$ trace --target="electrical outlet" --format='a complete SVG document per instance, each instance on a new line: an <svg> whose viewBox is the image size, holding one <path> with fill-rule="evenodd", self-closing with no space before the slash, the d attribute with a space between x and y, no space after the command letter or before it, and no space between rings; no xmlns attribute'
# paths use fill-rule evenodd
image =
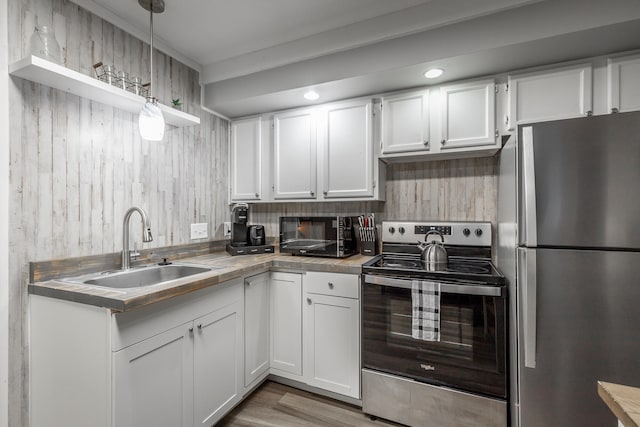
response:
<svg viewBox="0 0 640 427"><path fill-rule="evenodd" d="M206 223L195 223L191 224L191 238L192 240L199 239L203 239L208 237L207 226L209 225Z"/></svg>
<svg viewBox="0 0 640 427"><path fill-rule="evenodd" d="M231 222L224 222L223 225L223 237L226 237L231 235Z"/></svg>

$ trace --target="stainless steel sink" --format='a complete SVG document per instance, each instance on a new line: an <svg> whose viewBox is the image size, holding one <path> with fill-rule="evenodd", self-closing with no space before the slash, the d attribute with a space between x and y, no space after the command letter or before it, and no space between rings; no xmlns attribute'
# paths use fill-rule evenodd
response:
<svg viewBox="0 0 640 427"><path fill-rule="evenodd" d="M62 280L71 282L110 288L124 289L141 287L154 285L175 280L194 275L211 271L221 267L208 267L179 264L172 264L168 265L155 265L108 273L95 274Z"/></svg>

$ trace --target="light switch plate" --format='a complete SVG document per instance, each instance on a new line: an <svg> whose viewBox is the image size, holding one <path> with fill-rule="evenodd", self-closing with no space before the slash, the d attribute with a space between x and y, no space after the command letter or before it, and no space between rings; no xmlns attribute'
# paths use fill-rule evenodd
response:
<svg viewBox="0 0 640 427"><path fill-rule="evenodd" d="M226 237L231 235L231 222L224 222L223 225L223 237Z"/></svg>
<svg viewBox="0 0 640 427"><path fill-rule="evenodd" d="M194 223L192 224L191 225L191 238L192 240L199 239L203 239L208 237L208 230L207 228L208 224L206 223Z"/></svg>

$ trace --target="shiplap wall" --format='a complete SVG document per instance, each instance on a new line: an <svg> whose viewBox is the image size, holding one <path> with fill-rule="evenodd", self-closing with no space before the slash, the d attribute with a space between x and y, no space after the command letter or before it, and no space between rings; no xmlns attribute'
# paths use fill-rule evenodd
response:
<svg viewBox="0 0 640 427"><path fill-rule="evenodd" d="M200 110L200 91L197 72L157 51L154 57L154 93L162 103L169 104L172 98L181 98L185 111L202 118L199 126L167 129L163 142L153 143L140 140L136 115L16 78L10 81L10 338L10 425L28 425L28 344L26 328L26 287L29 261L34 261L115 252L122 249L122 223L125 211L135 204L146 209L150 217L154 240L144 248L190 243L189 227L192 222L209 222L209 233L214 238L222 238L222 222L230 218L226 199L227 169L228 123ZM58 0L9 0L9 62L17 60L28 54L28 41L37 22L51 26L62 49L65 67L93 76L93 64L100 61L141 77L149 75L149 44L133 37L68 1ZM140 219L135 213L131 221L132 241L140 242ZM132 8L139 8L136 1L132 0Z"/></svg>

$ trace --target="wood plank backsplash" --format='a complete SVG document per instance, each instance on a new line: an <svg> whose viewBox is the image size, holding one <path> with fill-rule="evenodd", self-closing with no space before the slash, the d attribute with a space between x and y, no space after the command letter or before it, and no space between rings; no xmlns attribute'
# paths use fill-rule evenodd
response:
<svg viewBox="0 0 640 427"><path fill-rule="evenodd" d="M138 133L137 116L12 76L10 83L10 193L9 374L9 425L28 425L28 388L27 289L29 262L112 253L121 250L122 222L125 211L134 204L145 208L150 216L154 240L142 249L191 243L188 226L194 222L208 222L210 239L222 239L222 224L231 217L227 199L228 177L228 122L200 109L200 89L198 72L157 51L155 59L154 93L162 103L169 104L172 98L181 98L185 111L201 118L200 126L167 129L164 141L156 143L141 140ZM277 236L279 215L355 215L373 211L382 219L496 220L497 158L474 159L388 165L386 202L278 203L251 206L250 222L266 224L268 236ZM99 61L144 78L149 74L149 44L134 37L67 0L8 0L9 21L9 59L12 63L28 54L28 42L36 23L52 26L62 50L64 66L92 76L92 65ZM132 241L141 242L139 219L135 213L132 219Z"/></svg>
<svg viewBox="0 0 640 427"><path fill-rule="evenodd" d="M490 221L495 224L497 217L497 174L498 156L481 158L392 164L387 165L386 202L354 202L300 203L280 203L252 205L250 209L250 223L265 224L267 235L277 236L279 216L334 215L357 215L373 211L380 220L423 220Z"/></svg>

